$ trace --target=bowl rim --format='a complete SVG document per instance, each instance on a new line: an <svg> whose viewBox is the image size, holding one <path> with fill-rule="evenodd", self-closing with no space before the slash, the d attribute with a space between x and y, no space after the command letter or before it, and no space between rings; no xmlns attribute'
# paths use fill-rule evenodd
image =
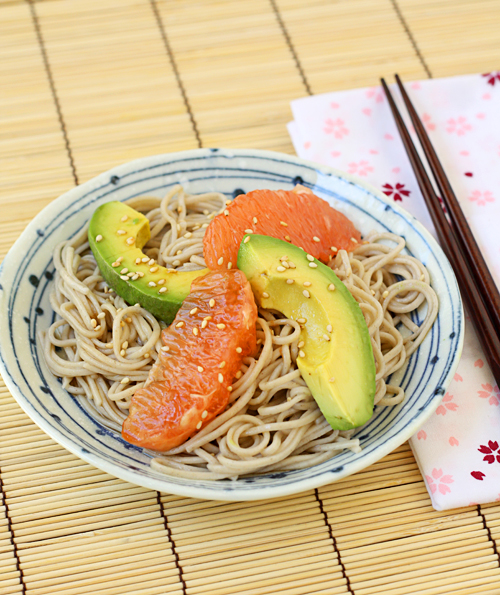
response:
<svg viewBox="0 0 500 595"><path fill-rule="evenodd" d="M17 402L34 423L59 444L80 458L115 477L143 487L181 496L224 501L249 501L282 497L320 487L356 473L380 460L415 434L437 408L444 394L436 395L424 410L412 420L396 435L380 444L375 451L365 458L350 462L348 466L334 475L325 470L311 478L298 479L290 484L275 486L271 489L257 486L248 491L226 490L224 484L214 481L214 485L221 485L219 490L210 489L195 485L186 486L170 482L168 475L161 479L145 476L109 461L104 456L99 457L89 452L83 452L76 442L68 438L39 413L36 408L23 393L10 373L2 356L2 346L0 342L0 371L7 387ZM185 158L197 158L209 156L263 158L278 160L310 168L320 174L338 178L359 187L388 205L423 236L437 259L446 263L457 287L458 303L457 314L461 322L454 355L441 387L446 388L453 377L461 356L464 340L463 307L454 273L440 246L426 228L412 215L402 207L389 201L387 196L370 184L348 173L285 153L252 149L205 148L146 156L114 167L69 190L52 201L33 218L10 249L0 267L0 288L3 275L13 255L37 228L40 220L55 211L59 202L78 198L83 194L97 188L114 176L121 177L132 168ZM5 300L0 300L1 308Z"/></svg>

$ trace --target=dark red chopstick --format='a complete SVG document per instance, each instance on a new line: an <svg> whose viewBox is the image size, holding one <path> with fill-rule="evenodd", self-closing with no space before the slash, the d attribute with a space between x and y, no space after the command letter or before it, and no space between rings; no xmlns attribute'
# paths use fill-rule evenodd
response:
<svg viewBox="0 0 500 595"><path fill-rule="evenodd" d="M482 254L478 246L444 170L433 147L426 131L399 77L396 73L395 77L416 132L425 154L451 221L454 233L473 276L476 280L481 295L494 326L500 333L500 294Z"/></svg>
<svg viewBox="0 0 500 595"><path fill-rule="evenodd" d="M382 84L403 142L437 232L441 245L455 272L469 314L474 324L486 358L497 383L500 383L500 340L491 318L477 286L476 281L470 270L464 257L458 241L444 213L434 189L391 94L383 78L381 80Z"/></svg>

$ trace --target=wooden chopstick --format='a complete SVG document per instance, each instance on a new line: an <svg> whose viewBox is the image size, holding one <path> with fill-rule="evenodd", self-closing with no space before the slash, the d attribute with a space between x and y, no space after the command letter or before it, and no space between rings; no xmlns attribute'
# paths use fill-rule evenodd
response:
<svg viewBox="0 0 500 595"><path fill-rule="evenodd" d="M395 77L416 132L425 154L451 221L454 234L457 239L463 254L476 281L483 300L489 312L491 321L496 329L500 333L500 294L482 254L478 246L458 201L426 131L399 77L396 73Z"/></svg>
<svg viewBox="0 0 500 595"><path fill-rule="evenodd" d="M454 270L469 314L477 331L478 338L496 381L500 384L500 340L489 313L479 291L475 278L469 269L459 244L448 221L430 180L414 145L385 80L381 79L382 84L407 153L437 232L441 246Z"/></svg>

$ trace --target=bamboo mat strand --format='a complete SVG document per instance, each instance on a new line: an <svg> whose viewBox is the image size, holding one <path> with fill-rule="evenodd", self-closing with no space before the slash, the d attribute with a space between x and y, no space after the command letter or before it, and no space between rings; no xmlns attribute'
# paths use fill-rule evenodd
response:
<svg viewBox="0 0 500 595"><path fill-rule="evenodd" d="M423 0L309 0L255 0L251 2L175 0L0 0L0 259L33 216L55 196L113 166L145 155L205 146L251 147L293 152L285 125L290 119L289 101L307 94L379 83L378 77L398 71L406 79L488 70L500 54L495 24L500 10L497 0ZM154 492L120 481L76 458L53 442L29 420L0 381L0 594L57 595L268 595L281 592L291 595L463 595L500 593L500 503L437 513L432 506L409 446L405 444L373 466L332 485L278 500L234 503L203 501Z"/></svg>

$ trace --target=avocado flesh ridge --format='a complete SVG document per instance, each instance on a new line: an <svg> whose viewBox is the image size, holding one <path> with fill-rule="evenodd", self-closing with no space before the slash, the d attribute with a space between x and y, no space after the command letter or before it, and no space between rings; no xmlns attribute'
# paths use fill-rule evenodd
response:
<svg viewBox="0 0 500 595"><path fill-rule="evenodd" d="M102 275L110 287L130 305L138 303L157 318L167 323L171 323L182 303L189 293L191 284L194 279L208 273L208 269L172 273L157 264L158 270L152 273L149 263L135 264L136 260L147 257L141 250L150 238L149 221L145 216L127 205L113 200L98 207L91 218L88 234L89 243ZM121 271L126 268L130 271L144 272L144 276L133 281L121 279ZM124 257L119 266L113 268L112 264L120 257ZM134 242L131 246L126 242L129 237L134 237ZM159 293L161 287L167 287L167 292ZM124 230L126 234L118 235L117 230ZM97 243L96 239L100 234L103 239ZM161 286L157 283L162 279L166 280ZM149 282L155 282L156 286L150 287ZM127 216L126 222L121 220Z"/></svg>
<svg viewBox="0 0 500 595"><path fill-rule="evenodd" d="M324 416L334 429L347 430L364 424L372 417L375 391L375 364L368 329L361 309L346 287L329 267L314 259L317 268L311 268L304 251L281 240L265 236L251 235L249 241L241 243L238 258L238 266L248 278L259 306L278 310L291 319L307 319L299 339L305 342L302 350L306 356L296 360L302 375ZM279 259L285 255L297 266L278 273L277 266L283 265ZM310 292L310 297L306 298L303 294L304 289ZM334 292L327 289L332 282L335 287ZM328 324L334 328L332 334L327 331ZM312 282L310 287L304 287L304 281ZM286 279L294 279L294 284L287 284ZM324 335L331 336L330 341L325 340ZM263 297L264 292L268 294L268 298Z"/></svg>

